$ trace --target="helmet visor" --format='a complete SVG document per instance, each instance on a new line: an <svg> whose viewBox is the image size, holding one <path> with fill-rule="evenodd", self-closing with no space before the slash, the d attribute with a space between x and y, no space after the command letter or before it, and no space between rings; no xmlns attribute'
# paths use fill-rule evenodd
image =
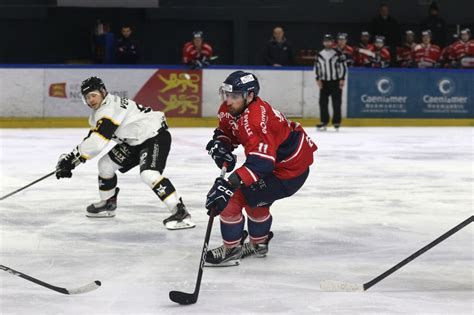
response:
<svg viewBox="0 0 474 315"><path fill-rule="evenodd" d="M220 87L219 90L219 94L222 101L225 101L230 98L233 99L239 99L246 96L244 94L242 91L233 91L233 89L232 85L227 84L223 83Z"/></svg>

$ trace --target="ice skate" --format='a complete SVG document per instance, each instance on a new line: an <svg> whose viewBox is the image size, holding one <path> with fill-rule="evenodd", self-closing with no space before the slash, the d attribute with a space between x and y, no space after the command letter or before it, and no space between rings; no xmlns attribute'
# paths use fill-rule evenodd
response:
<svg viewBox="0 0 474 315"><path fill-rule="evenodd" d="M334 126L336 132L338 132L340 127L340 124L336 124L332 125Z"/></svg>
<svg viewBox="0 0 474 315"><path fill-rule="evenodd" d="M270 241L273 237L273 232L270 231L268 235L268 239L265 243L255 244L248 242L243 244L243 251L241 259L242 258L247 258L245 257L255 256L260 258L265 257L268 252L269 248L268 246Z"/></svg>
<svg viewBox="0 0 474 315"><path fill-rule="evenodd" d="M242 246L238 246L230 248L228 248L223 245L217 248L207 251L205 261L205 267L219 267L238 266L240 263L240 259L242 255Z"/></svg>
<svg viewBox="0 0 474 315"><path fill-rule="evenodd" d="M106 200L102 200L96 203L91 204L87 208L86 216L88 217L95 218L105 218L114 217L115 215L115 210L117 206L117 197L120 190L118 187L115 190L115 195L110 198Z"/></svg>
<svg viewBox="0 0 474 315"><path fill-rule="evenodd" d="M319 123L321 124L317 124L316 127L317 131L326 131L327 129L327 124L323 123Z"/></svg>
<svg viewBox="0 0 474 315"><path fill-rule="evenodd" d="M163 221L163 223L167 229L172 230L184 229L193 228L195 227L195 225L191 220L191 216L187 210L186 207L182 201L181 197L180 200L179 198L180 202L177 204L176 209L176 213L173 214L169 217Z"/></svg>

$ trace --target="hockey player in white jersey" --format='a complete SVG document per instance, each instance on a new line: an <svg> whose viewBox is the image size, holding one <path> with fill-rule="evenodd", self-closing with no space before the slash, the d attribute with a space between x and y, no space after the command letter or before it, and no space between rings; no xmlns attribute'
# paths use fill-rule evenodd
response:
<svg viewBox="0 0 474 315"><path fill-rule="evenodd" d="M170 211L171 215L162 222L169 229L182 229L191 228L195 226L182 200L170 180L162 175L165 168L168 155L170 150L171 138L164 113L159 111L154 111L131 100L108 93L102 80L97 77L90 77L82 82L81 87L84 102L93 110L89 118L90 131L86 138L71 152L60 156L56 169L56 175L58 179L72 176L72 170L80 164L95 157L106 147L110 140L117 143L111 150L98 161L99 177L99 192L102 200L87 207L86 216L95 218L114 217L117 204L118 191L116 170L125 173L139 164L141 179L151 188Z"/></svg>

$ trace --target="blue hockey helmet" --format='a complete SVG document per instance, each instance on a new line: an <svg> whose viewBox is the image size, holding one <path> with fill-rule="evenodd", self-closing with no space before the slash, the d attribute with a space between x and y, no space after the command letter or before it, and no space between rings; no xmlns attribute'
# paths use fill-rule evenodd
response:
<svg viewBox="0 0 474 315"><path fill-rule="evenodd" d="M254 98L258 95L260 87L258 80L254 74L242 71L235 71L226 78L221 86L219 91L222 97L229 93L235 94L237 93L241 94L245 99L249 93L252 92L254 93Z"/></svg>

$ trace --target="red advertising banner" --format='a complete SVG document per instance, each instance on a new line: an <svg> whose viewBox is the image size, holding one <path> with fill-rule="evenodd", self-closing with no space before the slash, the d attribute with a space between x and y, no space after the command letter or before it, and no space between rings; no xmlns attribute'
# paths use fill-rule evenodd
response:
<svg viewBox="0 0 474 315"><path fill-rule="evenodd" d="M169 117L201 117L202 113L202 70L184 70L162 69L155 72L137 93L133 100L138 103L156 110L164 112Z"/></svg>

